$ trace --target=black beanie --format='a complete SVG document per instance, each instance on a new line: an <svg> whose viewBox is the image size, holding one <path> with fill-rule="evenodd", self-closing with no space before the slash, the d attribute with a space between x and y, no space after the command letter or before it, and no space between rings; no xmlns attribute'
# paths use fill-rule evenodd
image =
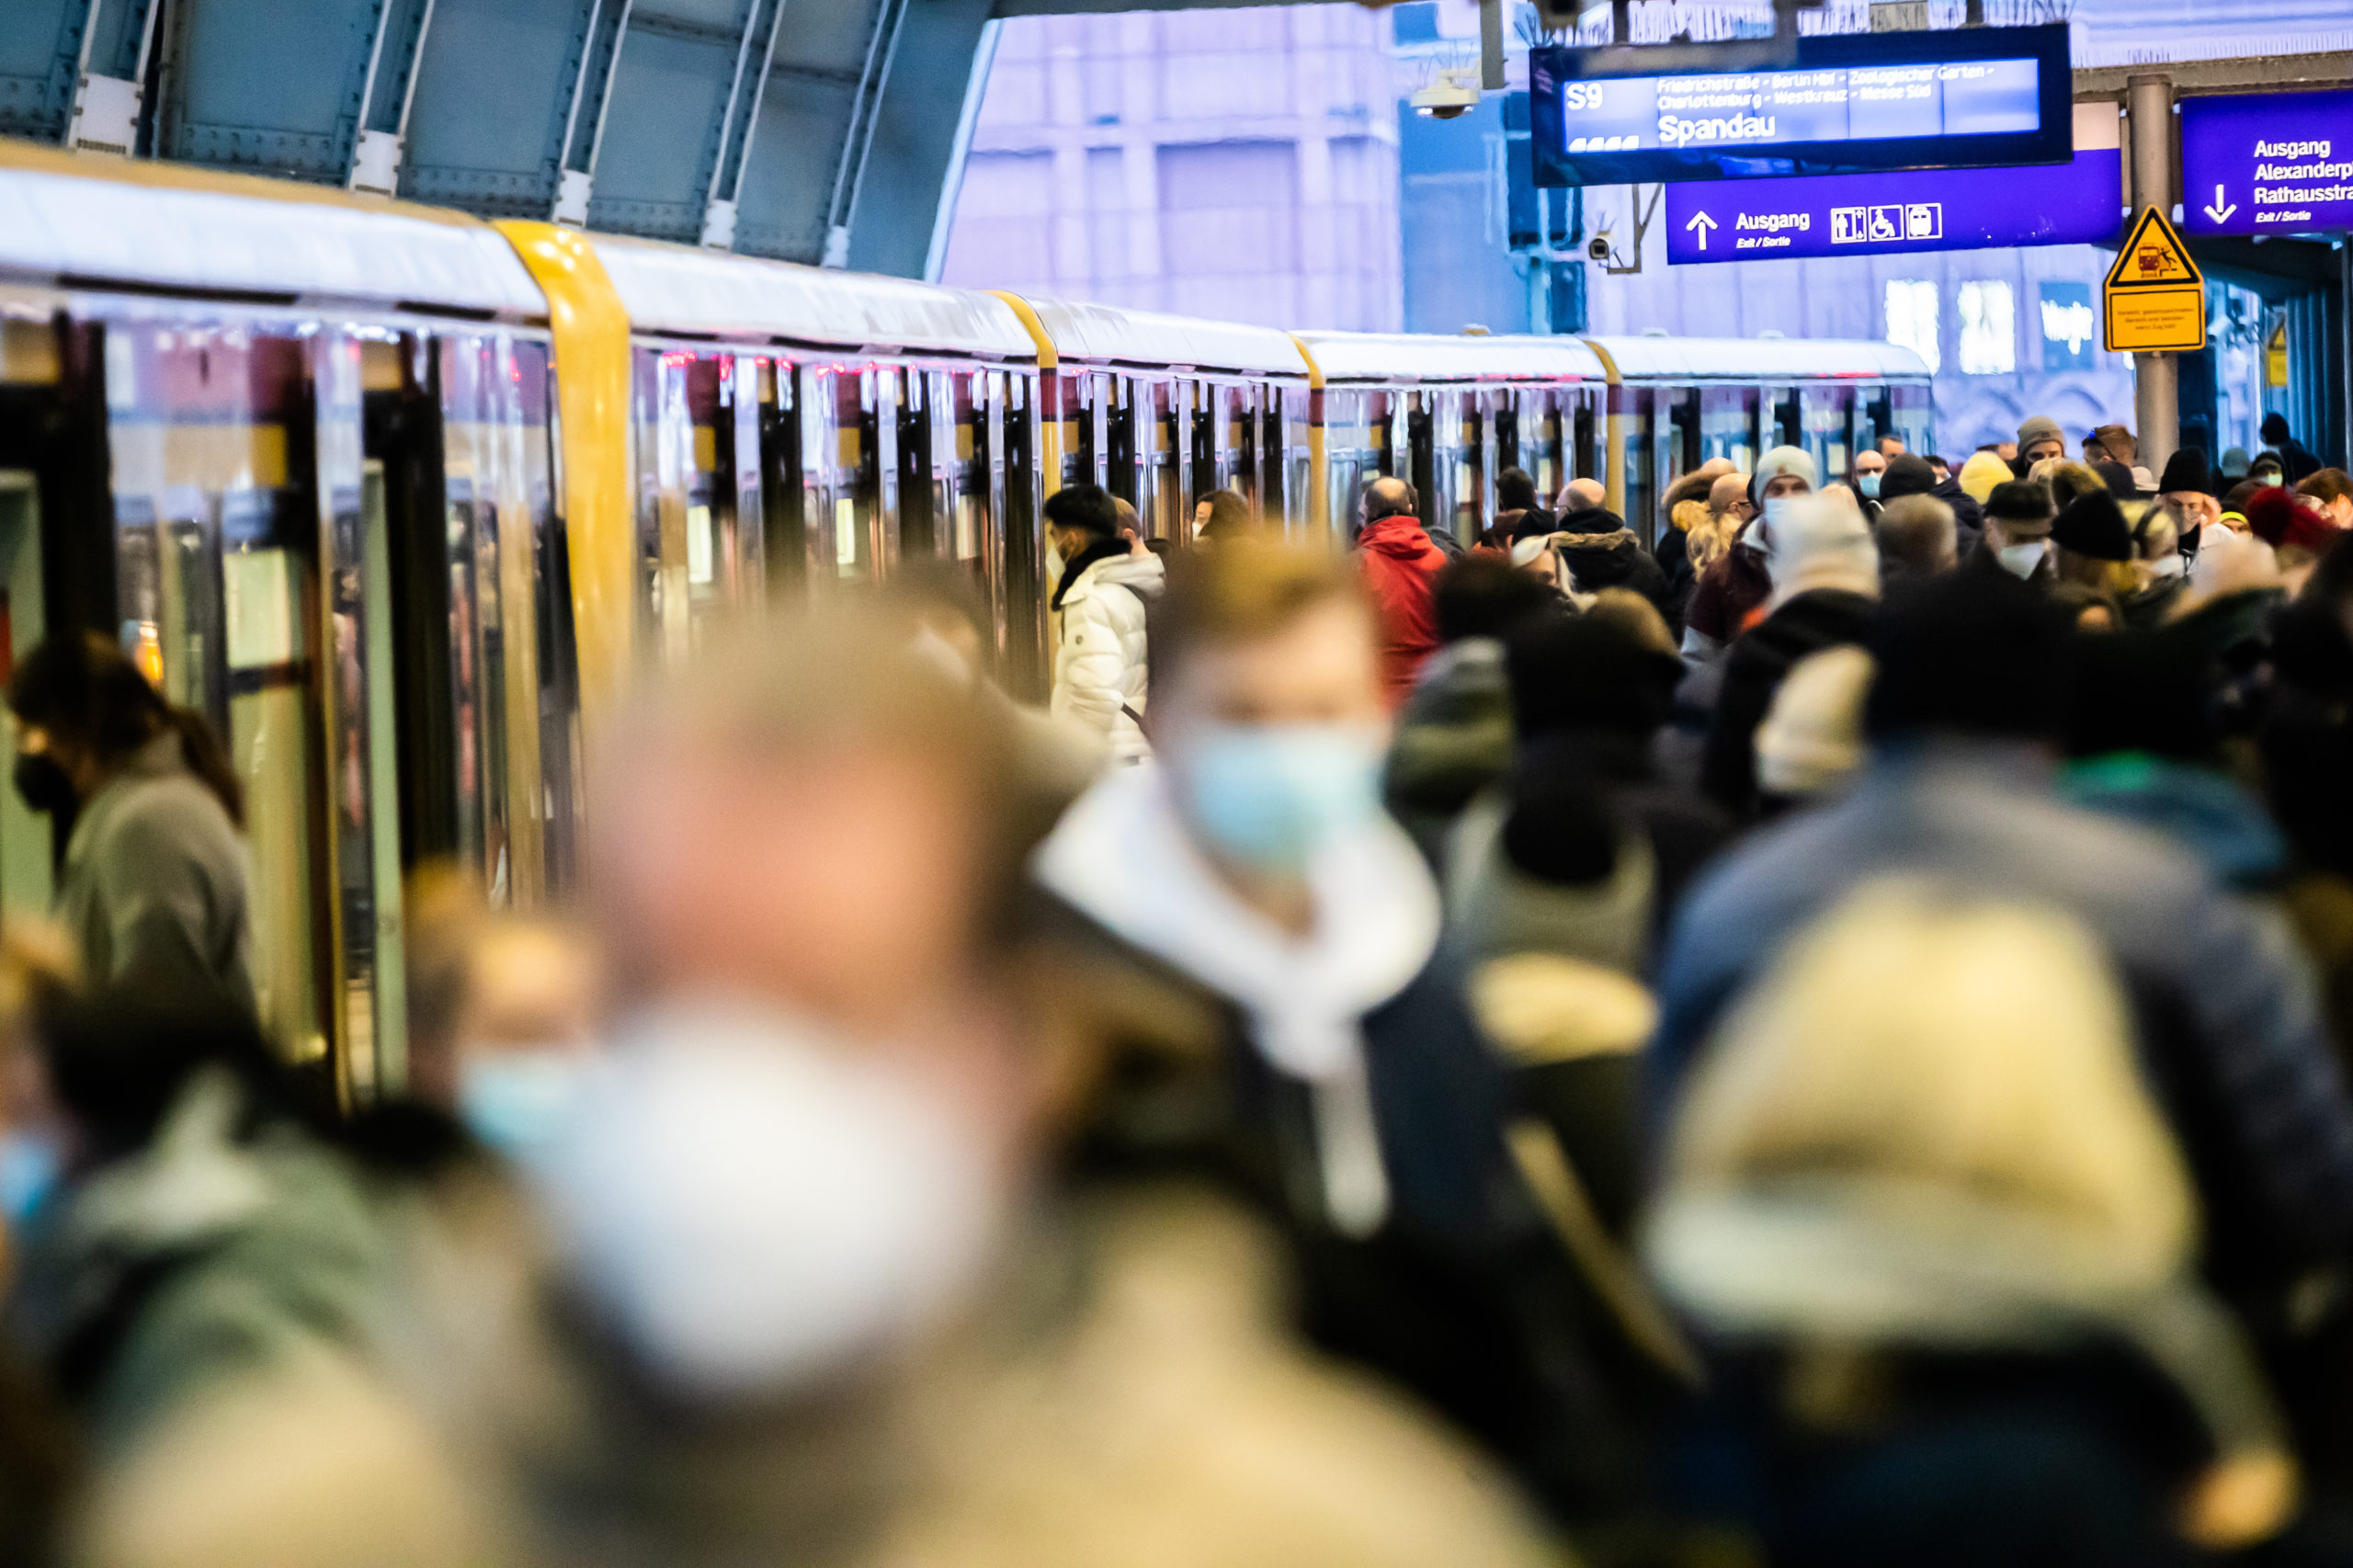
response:
<svg viewBox="0 0 2353 1568"><path fill-rule="evenodd" d="M2080 494L2061 510L2052 525L2050 536L2053 542L2077 555L2109 562L2130 562L2135 556L2131 529L2115 497L2103 490Z"/></svg>
<svg viewBox="0 0 2353 1568"><path fill-rule="evenodd" d="M2103 460L2090 465L2110 494L2120 497L2137 494L2138 483L2129 466L2111 460Z"/></svg>
<svg viewBox="0 0 2353 1568"><path fill-rule="evenodd" d="M1874 742L1938 731L2026 740L2054 740L2062 731L2065 710L2067 617L2037 591L2006 573L1963 571L1943 573L1889 602L1867 642L1876 670L1865 712L1866 732Z"/></svg>
<svg viewBox="0 0 2353 1568"><path fill-rule="evenodd" d="M2194 447L2186 447L2178 449L2168 459L2157 486L2159 494L2180 492L2213 494L2212 482L2204 450Z"/></svg>
<svg viewBox="0 0 2353 1568"><path fill-rule="evenodd" d="M1678 657L1641 642L1630 630L1612 617L1583 616L1527 623L1514 630L1506 642L1506 665L1516 725L1522 743L1549 732L1597 727L1647 739L1666 720L1683 668Z"/></svg>
<svg viewBox="0 0 2353 1568"><path fill-rule="evenodd" d="M2052 506L2050 491L2041 482L2033 480L2013 480L1997 484L1990 493L1983 507L1984 516L2006 521L2047 523L2052 517Z"/></svg>
<svg viewBox="0 0 2353 1568"><path fill-rule="evenodd" d="M1931 494L1937 483L1933 468L1925 458L1909 452L1897 455L1888 460L1881 476L1877 497L1882 504L1906 495Z"/></svg>

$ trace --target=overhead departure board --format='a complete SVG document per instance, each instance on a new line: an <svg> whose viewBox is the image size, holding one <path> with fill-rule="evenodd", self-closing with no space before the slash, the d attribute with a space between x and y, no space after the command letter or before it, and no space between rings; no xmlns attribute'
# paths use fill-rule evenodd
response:
<svg viewBox="0 0 2353 1568"><path fill-rule="evenodd" d="M2057 26L1802 39L1793 65L1755 71L1606 74L1643 51L1544 48L1530 56L1531 112L1536 184L1567 186L2063 163L2073 155L2067 28Z"/></svg>

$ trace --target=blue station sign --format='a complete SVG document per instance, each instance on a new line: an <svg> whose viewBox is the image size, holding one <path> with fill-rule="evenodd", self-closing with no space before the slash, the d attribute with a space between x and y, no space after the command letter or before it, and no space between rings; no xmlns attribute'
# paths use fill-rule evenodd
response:
<svg viewBox="0 0 2353 1568"><path fill-rule="evenodd" d="M2353 229L2353 91L2187 97L2180 107L2183 230L2195 233L2251 235Z"/></svg>
<svg viewBox="0 0 2353 1568"><path fill-rule="evenodd" d="M2112 146L2077 152L2066 165L1667 185L1665 201L1668 258L1674 265L2073 244L2114 244L2123 222L2120 153Z"/></svg>

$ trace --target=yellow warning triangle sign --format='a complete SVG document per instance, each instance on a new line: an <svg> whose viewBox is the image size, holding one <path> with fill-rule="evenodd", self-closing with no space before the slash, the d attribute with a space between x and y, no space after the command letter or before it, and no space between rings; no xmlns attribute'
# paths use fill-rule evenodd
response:
<svg viewBox="0 0 2353 1568"><path fill-rule="evenodd" d="M2158 209L2144 209L2107 276L2104 286L2109 290L2202 285L2204 280L2179 233Z"/></svg>

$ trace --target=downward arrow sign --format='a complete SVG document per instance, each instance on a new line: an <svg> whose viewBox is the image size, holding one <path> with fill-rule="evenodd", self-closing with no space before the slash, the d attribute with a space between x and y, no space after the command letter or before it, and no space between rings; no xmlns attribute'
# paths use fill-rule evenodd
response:
<svg viewBox="0 0 2353 1568"><path fill-rule="evenodd" d="M1686 226L1688 232L1696 232L1698 248L1703 252L1707 249L1708 233L1718 225L1706 212L1702 211L1695 214Z"/></svg>
<svg viewBox="0 0 2353 1568"><path fill-rule="evenodd" d="M2207 215L2217 223L2224 222L2236 209L2235 204L2227 202L2225 187L2219 182L2216 187L2213 201L2204 209Z"/></svg>

